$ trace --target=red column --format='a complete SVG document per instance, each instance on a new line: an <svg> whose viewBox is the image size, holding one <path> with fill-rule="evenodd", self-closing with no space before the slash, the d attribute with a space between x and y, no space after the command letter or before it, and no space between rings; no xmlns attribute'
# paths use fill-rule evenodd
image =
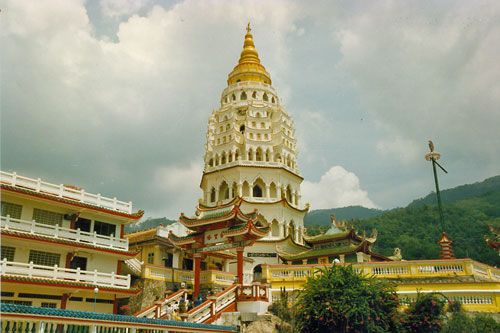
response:
<svg viewBox="0 0 500 333"><path fill-rule="evenodd" d="M243 285L243 256L244 248L238 248L236 249L237 253L237 271L238 283L242 285Z"/></svg>
<svg viewBox="0 0 500 333"><path fill-rule="evenodd" d="M195 253L194 256L195 263L194 268L194 275L195 273L194 281L194 285L193 302L197 300L200 289L200 272L201 254L199 253Z"/></svg>
<svg viewBox="0 0 500 333"><path fill-rule="evenodd" d="M123 224L121 225L120 238L122 238L123 240L124 236L124 225Z"/></svg>
<svg viewBox="0 0 500 333"><path fill-rule="evenodd" d="M69 296L68 294L64 294L62 295L61 304L61 309L66 309L67 303L67 299L68 301Z"/></svg>

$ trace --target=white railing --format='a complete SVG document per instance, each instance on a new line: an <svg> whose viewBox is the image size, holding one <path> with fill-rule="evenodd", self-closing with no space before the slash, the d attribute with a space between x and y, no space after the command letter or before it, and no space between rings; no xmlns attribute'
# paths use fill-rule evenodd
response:
<svg viewBox="0 0 500 333"><path fill-rule="evenodd" d="M215 312L217 313L236 301L236 294L237 286L233 285L219 294L219 295L215 296Z"/></svg>
<svg viewBox="0 0 500 333"><path fill-rule="evenodd" d="M142 270L142 266L143 262L140 261L136 258L132 258L124 261L127 266L133 271L137 274L140 275Z"/></svg>
<svg viewBox="0 0 500 333"><path fill-rule="evenodd" d="M119 288L128 289L130 286L130 275L125 276L121 275L116 275L114 272L108 273L97 272L97 270L91 271L80 270L80 269L61 268L56 265L52 266L37 265L30 262L29 264L17 262L9 262L6 258L2 261L0 274L3 276L18 276L32 278L37 278L57 281L78 282L87 283L99 286Z"/></svg>
<svg viewBox="0 0 500 333"><path fill-rule="evenodd" d="M160 318L165 316L171 309L174 309L174 304L179 302L182 299L186 297L187 289L182 289L170 295L164 299L160 301L160 304L155 304L133 315L136 317L155 318L157 314L157 306L160 306Z"/></svg>
<svg viewBox="0 0 500 333"><path fill-rule="evenodd" d="M50 225L29 221L1 216L0 229L3 230L12 230L18 232L40 235L51 238L68 240L92 245L97 247L101 247L127 251L129 247L129 240L126 238L123 239L118 237L101 235L95 233L86 232L79 229L73 229L61 227L58 225Z"/></svg>
<svg viewBox="0 0 500 333"><path fill-rule="evenodd" d="M18 175L15 173L11 173L0 171L0 182L12 186L26 188L34 191L52 195L59 197L73 200L117 211L128 213L132 213L132 203L120 201L115 198L110 198L104 197L99 194L93 194L85 192L83 189L75 189L62 184L58 185L44 182L39 179L34 179Z"/></svg>
<svg viewBox="0 0 500 333"><path fill-rule="evenodd" d="M186 315L186 320L190 322L197 323L202 323L209 319L212 315L212 311L213 303L212 301L205 301L204 303L188 312Z"/></svg>
<svg viewBox="0 0 500 333"><path fill-rule="evenodd" d="M427 265L419 265L418 268L418 273L423 274L431 274L452 273L462 273L464 272L464 268L462 264L429 264Z"/></svg>
<svg viewBox="0 0 500 333"><path fill-rule="evenodd" d="M381 266L379 267L372 267L371 270L371 274L376 275L390 275L394 274L399 275L404 275L408 274L409 270L408 271L408 266Z"/></svg>

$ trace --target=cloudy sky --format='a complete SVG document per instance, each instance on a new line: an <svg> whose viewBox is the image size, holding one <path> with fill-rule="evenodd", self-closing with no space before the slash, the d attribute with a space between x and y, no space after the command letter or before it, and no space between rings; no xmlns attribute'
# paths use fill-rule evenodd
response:
<svg viewBox="0 0 500 333"><path fill-rule="evenodd" d="M134 210L144 209L147 216L177 218L180 212L192 214L201 192L199 188L208 116L218 105L228 74L236 64L242 48L246 24L250 21L260 59L271 74L274 86L295 122L299 151L299 167L304 178L302 199L311 203L313 209L339 207L356 204L384 209L407 205L411 200L429 193L434 188L431 165L423 159L431 138L442 155L440 162L450 173L439 175L442 188L479 181L500 173L500 1L481 1L155 1L149 0L55 1L1 0L1 169L55 183L74 184L90 192L134 202Z"/></svg>

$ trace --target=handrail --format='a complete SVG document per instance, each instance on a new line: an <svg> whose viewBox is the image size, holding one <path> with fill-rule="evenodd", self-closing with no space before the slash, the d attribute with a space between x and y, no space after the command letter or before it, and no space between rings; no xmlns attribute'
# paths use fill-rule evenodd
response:
<svg viewBox="0 0 500 333"><path fill-rule="evenodd" d="M42 235L46 237L62 239L89 244L99 247L115 249L124 251L128 251L129 246L129 242L128 238L121 238L113 236L100 235L100 234L83 231L79 229L73 229L62 227L58 225L50 225L19 219L11 218L9 215L5 217L3 215L0 220L0 230L13 230L17 232Z"/></svg>
<svg viewBox="0 0 500 333"><path fill-rule="evenodd" d="M109 273L98 272L97 270L91 271L82 270L79 268L75 269L58 267L57 265L49 266L33 264L33 262L27 263L29 264L24 263L8 261L5 257L2 261L0 273L3 276L19 276L31 278L37 278L61 281L88 283L99 286L119 288L122 289L130 289L130 275L124 276L113 273L115 272Z"/></svg>
<svg viewBox="0 0 500 333"><path fill-rule="evenodd" d="M12 186L26 188L38 192L72 200L105 208L130 214L132 213L132 202L128 202L120 201L115 198L110 198L85 192L85 190L73 188L63 184L57 185L42 181L40 178L36 179L18 175L15 173L9 173L4 171L0 171L0 182Z"/></svg>
<svg viewBox="0 0 500 333"><path fill-rule="evenodd" d="M167 312L167 305L173 302L181 299L187 293L187 289L181 289L171 294L156 304L151 305L151 306L141 310L134 314L133 316L137 317L141 317L154 318L155 316L155 311L158 305L161 306L160 317L163 317Z"/></svg>

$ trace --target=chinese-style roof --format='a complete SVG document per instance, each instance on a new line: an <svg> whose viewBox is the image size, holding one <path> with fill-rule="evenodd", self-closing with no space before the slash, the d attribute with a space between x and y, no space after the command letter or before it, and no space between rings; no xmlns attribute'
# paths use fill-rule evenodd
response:
<svg viewBox="0 0 500 333"><path fill-rule="evenodd" d="M225 236L231 236L244 235L251 234L259 237L263 237L267 235L271 229L270 224L259 226L258 224L254 224L251 220L245 224L236 225L232 226L222 233Z"/></svg>
<svg viewBox="0 0 500 333"><path fill-rule="evenodd" d="M172 232L169 233L169 238L168 238L173 244L177 246L191 244L196 242L197 238L202 236L203 235L201 232L197 232L191 233L185 236L177 236Z"/></svg>
<svg viewBox="0 0 500 333"><path fill-rule="evenodd" d="M335 256L351 254L359 252L363 252L372 255L378 259L385 260L389 261L390 259L380 255L373 253L369 248L370 243L366 240L358 244L351 244L342 246L325 248L317 249L310 249L296 254L292 254L284 252L279 252L279 256L284 260L290 261L308 259L330 256Z"/></svg>
<svg viewBox="0 0 500 333"><path fill-rule="evenodd" d="M158 227L154 227L156 228L136 232L124 235L124 237L129 239L129 246L136 245L142 243L149 242L153 242L155 241L164 245L172 247L174 246L168 238L162 237L158 235Z"/></svg>
<svg viewBox="0 0 500 333"><path fill-rule="evenodd" d="M368 238L364 232L362 236L358 235L354 230L353 220L349 224L344 220L340 223L336 221L333 213L331 216L332 222L328 229L322 234L314 236L310 236L304 235L304 241L309 244L313 244L330 242L348 238L353 239L360 242L366 240L370 244L376 243L377 234L377 230L374 230L372 237Z"/></svg>
<svg viewBox="0 0 500 333"><path fill-rule="evenodd" d="M186 217L182 212L179 221L186 227L195 231L201 231L208 225L214 225L221 224L221 227L236 224L245 223L256 218L258 215L257 210L247 214L243 213L240 208L243 199L238 199L229 204L223 205L211 208L202 207L197 207L197 209L195 217Z"/></svg>
<svg viewBox="0 0 500 333"><path fill-rule="evenodd" d="M24 194L57 202L79 207L92 209L119 217L125 218L133 220L138 220L144 215L144 211L140 210L135 213L127 213L106 208L99 206L86 203L71 199L60 197L54 195L36 191L21 187L17 186L13 186L5 184L0 184L2 191L8 191L17 193Z"/></svg>
<svg viewBox="0 0 500 333"><path fill-rule="evenodd" d="M66 246L90 249L119 255L123 255L127 257L135 257L139 252L139 250L129 250L127 251L116 248L113 249L94 245L90 243L81 242L58 238L37 234L32 234L28 232L18 231L10 229L3 229L1 233L3 237L10 237L17 238L28 239L59 244Z"/></svg>
<svg viewBox="0 0 500 333"><path fill-rule="evenodd" d="M160 328L169 330L183 328L189 331L194 330L202 332L237 332L237 327L206 324L178 321L159 319L139 317L111 314L71 310L30 306L0 303L0 308L2 315L9 316L18 314L24 316L28 315L40 317L57 317L63 320L77 320L80 322L84 321L115 322L120 325L127 323L135 327L141 324L151 326L156 329ZM151 328L146 326L146 329Z"/></svg>
<svg viewBox="0 0 500 333"><path fill-rule="evenodd" d="M64 280L55 280L39 278L33 278L21 276L9 275L2 275L0 279L2 283L12 283L29 284L42 285L46 287L72 287L80 289L87 289L92 290L97 286L94 284L79 282ZM99 290L105 292L112 292L116 293L137 294L143 289L141 288L128 289L120 288L103 286L99 285Z"/></svg>

